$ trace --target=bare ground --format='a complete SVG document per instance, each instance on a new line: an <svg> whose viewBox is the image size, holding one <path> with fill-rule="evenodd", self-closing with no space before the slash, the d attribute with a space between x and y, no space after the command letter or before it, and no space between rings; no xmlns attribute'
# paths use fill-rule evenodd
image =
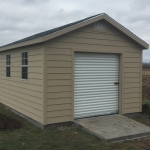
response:
<svg viewBox="0 0 150 150"><path fill-rule="evenodd" d="M145 99L150 100L150 75L143 75L142 82L143 82L142 87L142 95L143 99Z"/></svg>
<svg viewBox="0 0 150 150"><path fill-rule="evenodd" d="M17 120L4 115L5 114L0 114L0 130L11 130L9 131L16 129L20 129L21 127L21 123Z"/></svg>

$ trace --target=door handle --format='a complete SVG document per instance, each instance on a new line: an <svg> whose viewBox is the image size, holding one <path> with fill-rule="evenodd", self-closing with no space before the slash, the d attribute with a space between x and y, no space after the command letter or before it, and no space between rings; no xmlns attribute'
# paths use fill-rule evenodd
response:
<svg viewBox="0 0 150 150"><path fill-rule="evenodd" d="M114 82L114 85L119 85L119 82Z"/></svg>

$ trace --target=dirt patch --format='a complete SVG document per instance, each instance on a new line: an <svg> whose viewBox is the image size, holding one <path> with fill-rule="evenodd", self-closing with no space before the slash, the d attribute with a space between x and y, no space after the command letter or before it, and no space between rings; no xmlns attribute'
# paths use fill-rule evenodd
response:
<svg viewBox="0 0 150 150"><path fill-rule="evenodd" d="M142 95L143 99L150 99L150 75L143 75L142 80L143 84L142 85Z"/></svg>
<svg viewBox="0 0 150 150"><path fill-rule="evenodd" d="M146 150L150 150L150 139L145 139L147 140L138 141L137 145L143 149Z"/></svg>
<svg viewBox="0 0 150 150"><path fill-rule="evenodd" d="M149 120L150 118L150 106L148 104L144 104L143 106L142 104L142 113L143 113L149 116Z"/></svg>
<svg viewBox="0 0 150 150"><path fill-rule="evenodd" d="M150 69L146 69L148 70L143 70L142 74L145 75L146 75L150 76Z"/></svg>
<svg viewBox="0 0 150 150"><path fill-rule="evenodd" d="M0 130L11 130L9 131L16 129L20 129L21 128L21 124L18 120L11 118L8 117L2 114L0 114Z"/></svg>

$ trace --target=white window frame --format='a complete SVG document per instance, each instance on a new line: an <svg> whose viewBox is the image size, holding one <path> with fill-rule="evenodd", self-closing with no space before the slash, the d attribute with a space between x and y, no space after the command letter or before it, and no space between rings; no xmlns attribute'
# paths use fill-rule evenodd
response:
<svg viewBox="0 0 150 150"><path fill-rule="evenodd" d="M11 58L11 54L6 54L6 78L8 78L12 77L11 76ZM10 67L10 76L8 77L7 74L7 67ZM10 56L9 62L10 62L9 64L7 64L8 60L7 61L7 56Z"/></svg>
<svg viewBox="0 0 150 150"><path fill-rule="evenodd" d="M21 56L21 80L28 80L28 51L22 51ZM23 70L22 69L23 67L27 67L27 79L24 79L22 75L23 71L22 73ZM22 62L23 58L25 61L25 59L27 59L27 65L23 65ZM23 52L24 53L27 52L27 58L24 58L22 56Z"/></svg>

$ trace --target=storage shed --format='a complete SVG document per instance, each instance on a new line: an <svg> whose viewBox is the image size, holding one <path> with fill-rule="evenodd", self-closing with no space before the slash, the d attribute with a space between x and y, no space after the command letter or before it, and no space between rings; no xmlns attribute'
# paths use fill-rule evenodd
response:
<svg viewBox="0 0 150 150"><path fill-rule="evenodd" d="M149 45L106 14L99 14L94 16L44 32L37 34L1 47L0 48L0 102L34 123L42 128L46 127L47 125L59 123L73 122L75 119L102 115L117 114L115 113L123 114L141 112L142 108L142 49L148 49Z"/></svg>

